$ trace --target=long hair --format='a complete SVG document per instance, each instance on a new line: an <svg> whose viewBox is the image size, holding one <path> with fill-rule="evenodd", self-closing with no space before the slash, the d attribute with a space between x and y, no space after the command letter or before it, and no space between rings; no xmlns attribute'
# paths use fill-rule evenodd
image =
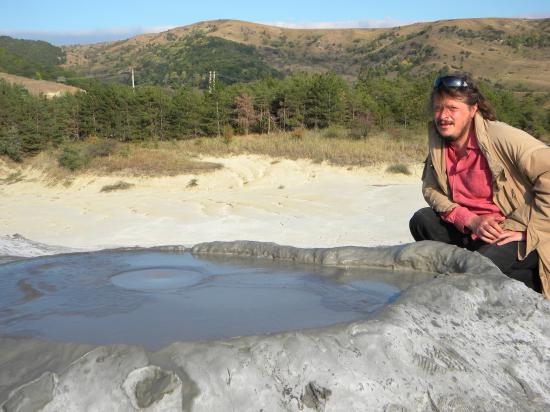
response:
<svg viewBox="0 0 550 412"><path fill-rule="evenodd" d="M467 104L471 106L477 103L478 111L482 116L485 119L493 121L497 119L495 111L487 99L483 95L473 80L468 76L464 74L454 74L452 75L465 81L468 86L459 88L453 87L447 87L444 83L440 83L438 87L432 90L430 98L430 107L433 107L434 96L438 96L441 97L445 95L462 100Z"/></svg>

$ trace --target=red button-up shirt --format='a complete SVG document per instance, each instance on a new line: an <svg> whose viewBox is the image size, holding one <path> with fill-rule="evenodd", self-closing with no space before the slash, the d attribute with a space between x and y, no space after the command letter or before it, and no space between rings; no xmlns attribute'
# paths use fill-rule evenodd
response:
<svg viewBox="0 0 550 412"><path fill-rule="evenodd" d="M470 218L477 215L493 214L497 216L503 216L493 201L492 182L492 175L486 159L480 151L474 131L469 134L465 156L459 157L453 145L446 143L445 148L446 169L452 200L459 205L447 213L440 214L443 220L452 224L465 234L470 232L464 225Z"/></svg>

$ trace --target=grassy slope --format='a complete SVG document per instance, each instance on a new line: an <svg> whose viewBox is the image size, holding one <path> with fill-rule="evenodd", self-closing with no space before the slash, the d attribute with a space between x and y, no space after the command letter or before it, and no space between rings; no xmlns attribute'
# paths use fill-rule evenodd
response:
<svg viewBox="0 0 550 412"><path fill-rule="evenodd" d="M327 137L321 132L307 131L298 136L286 133L274 133L267 135L236 136L229 139L219 138L199 138L180 141L160 142L146 142L139 144L126 144L102 140L73 143L71 148L82 154L95 151L93 145L109 146L106 155L92 158L74 173L87 173L97 175L124 175L157 176L204 173L218 169L220 165L199 160L202 156L225 157L243 154L251 154L267 156L276 159L306 159L318 163L323 162L344 167L363 166L416 165L424 160L426 149L426 139L424 135L407 131L394 131L393 135L384 133L364 139L354 140L347 138L344 134L336 137ZM43 170L55 180L63 180L73 175L68 169L60 167L58 161L61 149L41 153L33 158L28 158L19 166ZM2 159L14 168L18 165L6 159Z"/></svg>

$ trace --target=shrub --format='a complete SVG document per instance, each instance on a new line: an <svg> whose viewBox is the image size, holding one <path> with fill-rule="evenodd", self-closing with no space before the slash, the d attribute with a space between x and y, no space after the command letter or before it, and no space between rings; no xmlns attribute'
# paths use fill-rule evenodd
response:
<svg viewBox="0 0 550 412"><path fill-rule="evenodd" d="M102 187L101 192L109 192L119 190L125 190L130 188L134 186L134 184L122 181L110 185L106 185Z"/></svg>
<svg viewBox="0 0 550 412"><path fill-rule="evenodd" d="M297 139L302 139L305 135L305 129L302 127L296 127L298 128L294 128L291 133L292 137L293 137Z"/></svg>
<svg viewBox="0 0 550 412"><path fill-rule="evenodd" d="M115 152L117 146L116 142L111 140L105 139L99 139L89 144L86 149L86 154L88 158L103 157L109 156Z"/></svg>
<svg viewBox="0 0 550 412"><path fill-rule="evenodd" d="M62 152L58 159L59 165L73 172L85 166L87 162L85 158L79 151L74 148L70 147L65 147Z"/></svg>
<svg viewBox="0 0 550 412"><path fill-rule="evenodd" d="M361 127L352 127L348 132L348 136L353 139L359 139L366 138L367 136L367 131L365 128Z"/></svg>
<svg viewBox="0 0 550 412"><path fill-rule="evenodd" d="M229 126L225 126L223 130L223 134L224 142L228 144L229 143L233 140L234 134L233 128Z"/></svg>
<svg viewBox="0 0 550 412"><path fill-rule="evenodd" d="M24 175L20 172L22 171L19 171L11 173L5 178L3 179L0 179L0 183L3 184L13 184L24 180Z"/></svg>
<svg viewBox="0 0 550 412"><path fill-rule="evenodd" d="M333 126L332 126L322 131L322 136L326 138L342 138L346 137L347 133L345 129L343 127Z"/></svg>
<svg viewBox="0 0 550 412"><path fill-rule="evenodd" d="M409 168L406 164L399 163L397 164L389 165L385 172L387 172L395 174L401 174L410 175L411 173L410 169Z"/></svg>
<svg viewBox="0 0 550 412"><path fill-rule="evenodd" d="M121 157L125 158L129 157L131 150L130 152L130 147L127 143L127 145L125 145L118 151L118 155Z"/></svg>

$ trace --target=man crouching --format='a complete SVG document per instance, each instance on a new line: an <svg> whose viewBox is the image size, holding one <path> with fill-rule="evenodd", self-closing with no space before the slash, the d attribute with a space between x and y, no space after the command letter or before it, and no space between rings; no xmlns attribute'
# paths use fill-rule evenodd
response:
<svg viewBox="0 0 550 412"><path fill-rule="evenodd" d="M463 75L437 77L431 95L433 118L429 128L429 151L423 175L423 195L430 207L418 210L410 220L410 231L415 240L434 240L452 244L478 252L492 260L506 275L524 282L550 299L550 148L527 133L496 120L495 112L471 79Z"/></svg>

